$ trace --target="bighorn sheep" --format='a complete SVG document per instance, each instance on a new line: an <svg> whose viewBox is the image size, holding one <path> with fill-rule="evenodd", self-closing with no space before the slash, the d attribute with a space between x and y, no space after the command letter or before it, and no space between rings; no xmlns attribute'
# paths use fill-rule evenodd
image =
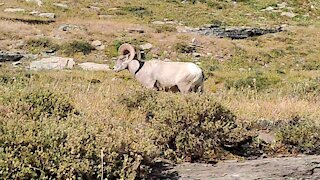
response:
<svg viewBox="0 0 320 180"><path fill-rule="evenodd" d="M137 80L144 86L149 89L163 90L168 91L179 91L183 93L192 92L203 92L203 86L204 76L203 72L196 64L188 62L167 62L159 60L141 61L140 58L140 53L131 45L126 43L119 47L119 56L114 67L114 71L117 72L128 69L130 73L134 75Z"/></svg>

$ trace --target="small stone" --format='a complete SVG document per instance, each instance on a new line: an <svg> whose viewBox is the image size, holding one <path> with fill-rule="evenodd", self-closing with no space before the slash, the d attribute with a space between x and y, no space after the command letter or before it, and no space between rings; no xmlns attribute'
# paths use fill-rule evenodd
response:
<svg viewBox="0 0 320 180"><path fill-rule="evenodd" d="M53 3L53 5L59 8L64 9L69 9L69 6L65 4L59 3Z"/></svg>
<svg viewBox="0 0 320 180"><path fill-rule="evenodd" d="M157 25L164 25L166 23L162 21L153 21L152 24Z"/></svg>
<svg viewBox="0 0 320 180"><path fill-rule="evenodd" d="M41 13L38 11L32 11L31 10L30 15L37 16Z"/></svg>
<svg viewBox="0 0 320 180"><path fill-rule="evenodd" d="M25 12L25 9L19 8L7 8L3 11L5 12L16 13L21 12Z"/></svg>
<svg viewBox="0 0 320 180"><path fill-rule="evenodd" d="M274 7L268 6L270 7L268 7L265 9L261 11L270 11L274 10Z"/></svg>
<svg viewBox="0 0 320 180"><path fill-rule="evenodd" d="M143 50L148 50L152 49L153 45L150 43L144 43L146 44L140 45L140 48Z"/></svg>
<svg viewBox="0 0 320 180"><path fill-rule="evenodd" d="M55 14L53 13L41 13L37 16L42 17L49 18L50 19L54 19L55 18Z"/></svg>
<svg viewBox="0 0 320 180"><path fill-rule="evenodd" d="M12 65L15 66L21 65L23 63L20 61L16 61L18 62L13 62Z"/></svg>
<svg viewBox="0 0 320 180"><path fill-rule="evenodd" d="M131 33L144 33L146 32L142 29L137 29L139 28L135 29L129 29L128 32Z"/></svg>
<svg viewBox="0 0 320 180"><path fill-rule="evenodd" d="M26 2L33 2L37 4L38 6L42 6L43 4L42 0L26 0Z"/></svg>
<svg viewBox="0 0 320 180"><path fill-rule="evenodd" d="M87 62L79 64L79 68L80 67L85 70L90 71L109 71L110 69L108 65L106 64L101 64L90 62Z"/></svg>
<svg viewBox="0 0 320 180"><path fill-rule="evenodd" d="M5 3L0 3L0 7L1 6L5 5Z"/></svg>
<svg viewBox="0 0 320 180"><path fill-rule="evenodd" d="M67 32L75 30L86 31L88 30L84 27L72 24L63 24L59 26L59 30L63 31L67 31Z"/></svg>
<svg viewBox="0 0 320 180"><path fill-rule="evenodd" d="M296 14L292 12L283 12L282 11L281 16L286 16L292 18L296 16Z"/></svg>
<svg viewBox="0 0 320 180"><path fill-rule="evenodd" d="M99 40L96 40L92 42L91 45L95 47L103 45L101 44L103 43Z"/></svg>
<svg viewBox="0 0 320 180"><path fill-rule="evenodd" d="M91 9L95 11L100 11L102 9L100 7L92 6L90 6L90 10Z"/></svg>
<svg viewBox="0 0 320 180"><path fill-rule="evenodd" d="M192 56L197 57L201 57L201 55L202 54L198 53L194 52L196 53L192 53Z"/></svg>
<svg viewBox="0 0 320 180"><path fill-rule="evenodd" d="M96 50L102 51L105 50L106 46L105 45L101 45L101 46L96 47Z"/></svg>
<svg viewBox="0 0 320 180"><path fill-rule="evenodd" d="M285 8L287 5L287 4L288 3L284 2L280 4L277 4L277 7L281 9Z"/></svg>

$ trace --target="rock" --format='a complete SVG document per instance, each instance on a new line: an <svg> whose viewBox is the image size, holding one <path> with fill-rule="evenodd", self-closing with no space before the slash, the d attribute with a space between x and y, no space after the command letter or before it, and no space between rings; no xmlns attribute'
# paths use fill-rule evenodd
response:
<svg viewBox="0 0 320 180"><path fill-rule="evenodd" d="M59 26L59 30L64 31L69 31L67 32L77 30L83 31L87 31L87 29L85 27L72 24L63 24Z"/></svg>
<svg viewBox="0 0 320 180"><path fill-rule="evenodd" d="M162 21L153 21L152 24L157 25L164 25L166 23Z"/></svg>
<svg viewBox="0 0 320 180"><path fill-rule="evenodd" d="M292 12L283 12L282 11L281 16L286 16L292 18L296 16L296 14Z"/></svg>
<svg viewBox="0 0 320 180"><path fill-rule="evenodd" d="M139 28L135 29L128 29L128 32L131 33L144 33L146 32L142 29L137 29Z"/></svg>
<svg viewBox="0 0 320 180"><path fill-rule="evenodd" d="M199 53L193 52L192 55L194 57L201 57L201 54Z"/></svg>
<svg viewBox="0 0 320 180"><path fill-rule="evenodd" d="M92 42L91 45L95 47L101 46L102 44L102 42L98 40L96 40Z"/></svg>
<svg viewBox="0 0 320 180"><path fill-rule="evenodd" d="M80 67L85 70L92 71L108 71L110 70L109 66L105 64L101 64L90 62L87 62L79 64L79 68Z"/></svg>
<svg viewBox="0 0 320 180"><path fill-rule="evenodd" d="M95 47L96 50L104 50L105 49L105 45L103 45L103 43L101 41L97 40L94 41L90 44L94 47Z"/></svg>
<svg viewBox="0 0 320 180"><path fill-rule="evenodd" d="M53 5L59 8L64 9L69 9L69 6L65 4L59 3L53 3Z"/></svg>
<svg viewBox="0 0 320 180"><path fill-rule="evenodd" d="M270 6L266 8L260 11L273 11L274 9L274 7Z"/></svg>
<svg viewBox="0 0 320 180"><path fill-rule="evenodd" d="M141 50L148 50L152 49L153 45L150 43L146 43L141 45L140 46Z"/></svg>
<svg viewBox="0 0 320 180"><path fill-rule="evenodd" d="M230 180L237 179L241 180L250 179L311 179L315 180L320 178L320 156L300 156L298 157L292 157L270 158L261 159L238 162L219 162L214 165L210 165L198 163L184 163L174 166L170 165L158 173L154 175L155 179L159 179L159 176L172 176L168 179L179 179L183 180L192 179L203 179Z"/></svg>
<svg viewBox="0 0 320 180"><path fill-rule="evenodd" d="M95 49L100 51L105 50L106 46L104 45L102 45L95 48Z"/></svg>
<svg viewBox="0 0 320 180"><path fill-rule="evenodd" d="M281 9L286 8L287 4L286 2L282 2L281 4L277 4L277 7Z"/></svg>
<svg viewBox="0 0 320 180"><path fill-rule="evenodd" d="M0 3L0 7L1 6L5 5L5 3Z"/></svg>
<svg viewBox="0 0 320 180"><path fill-rule="evenodd" d="M21 8L7 8L3 11L5 12L16 13L21 12L25 12L25 9Z"/></svg>
<svg viewBox="0 0 320 180"><path fill-rule="evenodd" d="M39 61L35 61L31 62L30 67L31 70L57 70L68 69L72 69L75 64L74 60L71 58L55 57L52 57L48 58L44 58Z"/></svg>
<svg viewBox="0 0 320 180"><path fill-rule="evenodd" d="M52 19L56 18L55 17L55 13L39 13L38 16L41 17Z"/></svg>
<svg viewBox="0 0 320 180"><path fill-rule="evenodd" d="M11 61L17 61L21 60L24 56L21 53L17 52L18 53L14 52L4 52L0 51L0 62Z"/></svg>
<svg viewBox="0 0 320 180"><path fill-rule="evenodd" d="M93 6L88 7L92 10L97 11L97 12L101 10L101 8L99 7Z"/></svg>
<svg viewBox="0 0 320 180"><path fill-rule="evenodd" d="M11 64L15 67L17 67L17 66L22 64L22 62L20 61L16 61L18 62L14 62Z"/></svg>
<svg viewBox="0 0 320 180"><path fill-rule="evenodd" d="M33 2L37 4L38 6L42 6L43 4L42 0L26 0L26 2Z"/></svg>

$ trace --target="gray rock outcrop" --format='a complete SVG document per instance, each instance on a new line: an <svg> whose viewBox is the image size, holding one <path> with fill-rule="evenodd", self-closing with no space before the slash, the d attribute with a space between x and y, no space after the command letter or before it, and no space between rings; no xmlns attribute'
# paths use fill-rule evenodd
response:
<svg viewBox="0 0 320 180"><path fill-rule="evenodd" d="M0 51L0 62L11 61L18 61L20 60L25 56L21 54L22 53L8 52L4 52Z"/></svg>
<svg viewBox="0 0 320 180"><path fill-rule="evenodd" d="M50 57L48 58L44 58L38 61L35 61L31 62L30 67L31 70L57 70L68 69L72 69L75 64L74 60L72 58L54 57Z"/></svg>
<svg viewBox="0 0 320 180"><path fill-rule="evenodd" d="M320 179L320 156L301 156L299 157L293 157L271 158L252 160L241 162L232 161L220 162L214 165L203 164L195 163L185 163L178 165L169 171L169 174L176 174L176 176L183 180L192 179L202 179L233 180L235 179L240 180L263 179Z"/></svg>
<svg viewBox="0 0 320 180"><path fill-rule="evenodd" d="M192 33L202 35L211 36L211 35L223 38L225 37L233 39L245 39L251 37L259 36L270 33L275 33L283 31L282 27L272 28L265 28L267 29L261 28L240 27L236 27L228 28L220 26L220 24L212 24L204 27L198 28L188 28L188 27L178 31L178 32L185 33Z"/></svg>

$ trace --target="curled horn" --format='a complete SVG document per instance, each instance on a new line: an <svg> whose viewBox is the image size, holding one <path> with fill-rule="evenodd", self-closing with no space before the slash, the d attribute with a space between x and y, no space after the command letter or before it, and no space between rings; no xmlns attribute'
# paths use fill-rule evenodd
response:
<svg viewBox="0 0 320 180"><path fill-rule="evenodd" d="M128 59L126 60L129 61L133 60L136 54L136 52L135 48L131 45L127 43L123 44L119 47L119 48L118 52L120 56L123 55L121 56L129 55Z"/></svg>

